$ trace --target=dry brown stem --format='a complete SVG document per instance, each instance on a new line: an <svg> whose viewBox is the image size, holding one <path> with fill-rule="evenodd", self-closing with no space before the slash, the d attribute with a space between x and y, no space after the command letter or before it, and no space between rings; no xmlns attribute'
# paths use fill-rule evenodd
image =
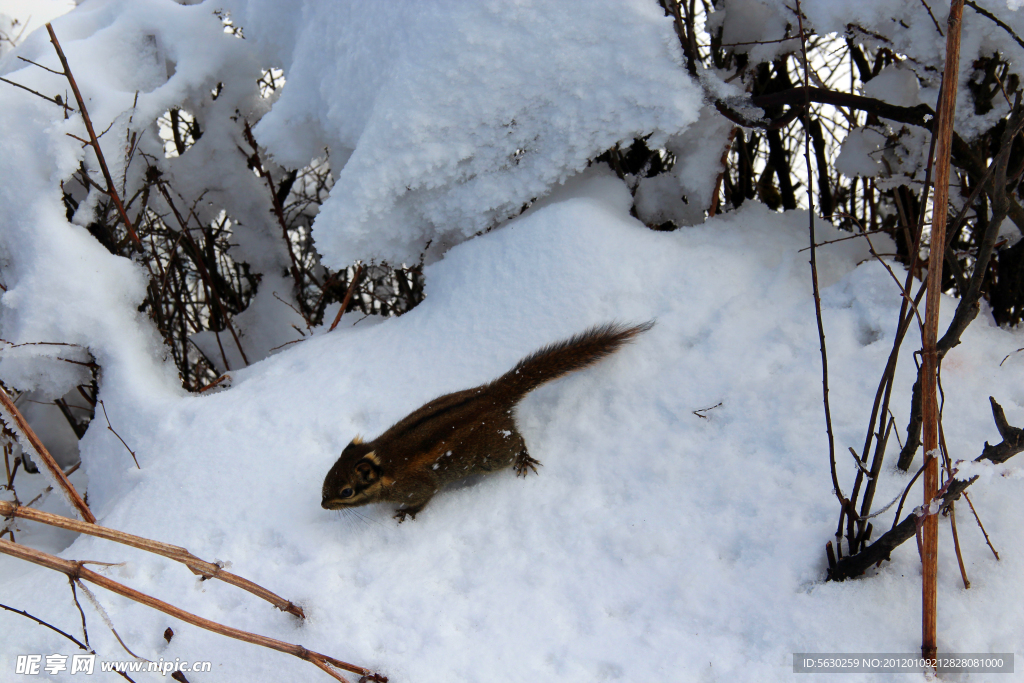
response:
<svg viewBox="0 0 1024 683"><path fill-rule="evenodd" d="M215 578L243 589L271 603L279 609L301 618L305 617L303 610L293 603L244 578L223 570L219 565L205 561L191 554L187 549L161 542L140 537L96 524L89 524L7 501L0 501L0 515L7 517L14 516L73 531L87 534L137 548L160 555L184 564L195 574L207 579Z"/></svg>
<svg viewBox="0 0 1024 683"><path fill-rule="evenodd" d="M90 523L95 523L96 519L81 496L67 478L63 471L46 449L42 442L29 425L27 421L4 390L0 387L0 405L3 409L5 421L8 416L14 423L18 430L29 442L22 447L27 445L38 459L46 468L61 487L82 519Z"/></svg>
<svg viewBox="0 0 1024 683"><path fill-rule="evenodd" d="M939 489L938 446L938 424L939 416L936 387L939 357L937 348L938 330L948 199L952 134L957 92L960 45L960 25L964 0L952 0L947 25L946 57L935 128L936 144L934 197L925 322L923 333L921 387L922 391L923 443L925 456L924 489L924 506L928 508ZM929 514L924 520L922 542L922 654L927 659L934 659L937 651L937 589L938 517Z"/></svg>
<svg viewBox="0 0 1024 683"><path fill-rule="evenodd" d="M84 567L82 562L69 561L16 543L0 539L0 552L61 572L74 580L87 581L122 596L162 612L172 617L218 634L292 655L315 665L339 681L348 681L331 668L332 667L358 674L362 677L386 683L387 678L368 669L344 662L320 653L308 650L300 645L288 643L231 627L200 617L148 595L135 590Z"/></svg>

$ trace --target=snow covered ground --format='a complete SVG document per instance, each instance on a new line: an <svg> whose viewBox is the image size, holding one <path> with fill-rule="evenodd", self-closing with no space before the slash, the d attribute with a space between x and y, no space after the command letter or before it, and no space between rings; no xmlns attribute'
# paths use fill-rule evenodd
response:
<svg viewBox="0 0 1024 683"><path fill-rule="evenodd" d="M104 571L120 581L211 619L281 639L379 670L395 681L791 681L793 652L915 652L919 646L919 563L912 544L902 546L874 576L842 584L824 583L824 546L836 524L820 398L820 368L806 251L806 213L773 214L755 206L671 233L653 233L628 216L629 194L619 180L596 170L571 183L506 227L460 245L426 271L427 299L407 316L382 322L353 320L236 373L234 387L212 395L160 398L138 413L129 404L109 405L111 421L140 458L141 471L109 431L91 429L82 445L85 469L114 483L89 482L90 503L104 525L181 545L302 604L310 618L303 624L228 584L200 581L176 563L92 538L80 537L61 556L127 564ZM651 320L658 326L611 359L535 391L520 406L519 421L531 453L545 465L524 481L507 471L446 490L414 521L398 525L385 505L346 515L319 508L321 478L353 435L373 436L430 398L490 380L533 349L601 322ZM939 649L960 652L1019 652L1024 625L1024 550L1021 476L1003 476L975 485L973 498L1002 559L995 562L968 513L960 514L960 537L973 588L963 590L946 522L940 528ZM900 299L889 277L857 242L846 241L820 250L837 445L841 451L862 441L869 401L890 346ZM955 457L974 458L985 440L998 441L986 396L1000 399L1012 424L1024 424L1023 353L1023 334L987 326L982 318L943 364L947 440ZM190 675L190 681L329 680L294 658L208 633L96 589L120 636L141 657L212 661L214 675ZM75 633L80 623L64 575L1 558L1 599ZM12 680L15 653L71 653L69 642L15 615L0 612L0 679ZM87 604L91 642L105 661L127 656ZM19 541L52 550L61 540L19 521ZM908 480L887 467L876 500L890 500ZM908 352L901 361L895 395L908 396L913 366ZM918 680L920 675L849 674L843 681ZM839 453L840 481L848 488L855 472L849 457ZM905 423L906 400L894 401L899 427ZM161 636L169 625L176 634L170 645ZM691 411L721 404L700 418ZM994 680L977 674L955 680Z"/></svg>

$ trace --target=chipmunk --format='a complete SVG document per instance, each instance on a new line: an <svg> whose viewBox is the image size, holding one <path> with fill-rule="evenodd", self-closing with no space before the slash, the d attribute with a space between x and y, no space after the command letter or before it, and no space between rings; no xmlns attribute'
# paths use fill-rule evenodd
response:
<svg viewBox="0 0 1024 683"><path fill-rule="evenodd" d="M529 456L524 440L515 425L514 408L525 395L547 382L590 365L611 354L654 325L650 322L630 327L614 324L597 326L566 340L545 347L526 357L507 373L490 383L437 398L410 414L372 441L364 442L357 436L343 451L326 476L322 490L322 507L329 510L342 509L380 502L400 503L395 515L400 524L407 517L415 518L442 486L479 473L491 472L513 466L518 476L524 476L541 463Z"/></svg>

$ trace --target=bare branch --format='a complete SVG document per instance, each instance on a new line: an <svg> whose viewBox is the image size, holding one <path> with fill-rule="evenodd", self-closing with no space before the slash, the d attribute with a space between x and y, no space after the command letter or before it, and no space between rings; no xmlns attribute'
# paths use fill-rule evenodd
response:
<svg viewBox="0 0 1024 683"><path fill-rule="evenodd" d="M23 85L0 76L0 81L4 82L33 94L45 100L64 107L66 113L67 111L76 111L67 105L59 96L51 98Z"/></svg>

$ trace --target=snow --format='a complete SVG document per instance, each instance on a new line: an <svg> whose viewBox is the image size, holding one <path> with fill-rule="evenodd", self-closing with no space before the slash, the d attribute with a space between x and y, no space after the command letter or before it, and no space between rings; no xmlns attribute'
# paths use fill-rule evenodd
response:
<svg viewBox="0 0 1024 683"><path fill-rule="evenodd" d="M1024 477L1024 471L1007 463L998 464L987 461L957 463L955 477L959 480L968 481L977 476L980 480L987 481L997 476L1019 478Z"/></svg>
<svg viewBox="0 0 1024 683"><path fill-rule="evenodd" d="M855 177L859 176L872 177L883 171L883 166L880 159L886 140L885 135L877 129L869 127L864 127L850 132L843 141L840 153L835 162L836 169L848 176Z"/></svg>
<svg viewBox="0 0 1024 683"><path fill-rule="evenodd" d="M81 120L21 90L0 90L0 281L0 379L44 401L63 395L86 377L80 363L95 358L111 431L100 415L79 445L83 466L71 477L103 525L182 546L301 604L309 617L303 624L227 584L200 581L183 567L129 548L17 521L17 541L70 558L125 563L97 571L205 617L372 667L397 681L791 680L793 652L916 652L919 645L919 562L911 542L863 580L825 584L825 547L837 520L822 417L820 356L807 262L807 213L776 214L754 203L704 221L731 126L712 115L684 71L672 26L655 2L601 0L585 4L528 2L280 3L257 0L224 2L246 39L228 35L208 4L180 5L168 0L89 0L55 23L99 130L115 122L102 144L115 176L138 188L143 165L124 167L123 140L139 133L141 151L163 156L154 120L170 107L188 104L207 132L184 156L166 160L166 176L186 194L210 189L196 211L204 223L223 210L236 222L236 249L265 279L252 306L235 319L254 364L232 370L231 388L187 396L149 319L138 311L148 279L144 264L112 256L64 212L59 187L81 161ZM385 505L332 514L319 508L322 476L355 434L371 438L434 396L488 382L535 349L600 323L649 321L657 326L599 365L540 388L523 401L516 419L541 473L519 480L510 470L450 487L413 521L398 525ZM241 118L256 123L256 138L278 163L296 167L329 150L336 183L313 228L319 253L330 267L373 257L416 259L431 239L425 301L400 319L353 321L296 339L283 270L287 258L266 204L266 187L237 160ZM1013 652L1024 634L1023 480L1013 461L972 486L973 500L1002 559L996 562L965 512L958 531L973 588L964 591L944 519L940 539L940 651ZM839 482L849 488L857 467L844 452L862 443L868 410L893 337L901 298L888 273L856 239L818 249ZM998 438L986 397L996 396L1012 425L1024 425L1024 331L998 329L984 311L943 361L945 436L953 460L971 460ZM296 659L211 634L96 589L121 638L145 658L213 661L217 681L327 679ZM809 22L819 31L842 30L849 22L893 34L896 50L913 58L922 102L935 99L929 70L944 44L918 3L805 2ZM2 600L76 634L80 619L63 576L0 555ZM677 169L635 187L639 218L691 225L671 233L652 232L630 214L635 202L627 185L588 160L616 143L647 135L679 156ZM16 654L72 652L68 641L9 612L0 612L0 679L11 674ZM762 37L791 23L781 0L742 0L715 14L729 37ZM62 79L13 59L17 54L56 68L45 34L37 32L0 61L0 74L45 92L64 92ZM1020 57L1004 31L967 12L964 60L996 48ZM92 606L84 603L92 644L104 662L127 657ZM42 480L19 473L19 496L50 512L70 513ZM912 330L897 368L894 397L909 396L919 341ZM255 80L270 65L285 69L287 82L278 99L261 100ZM871 173L867 132L849 142L851 171ZM892 501L910 478L885 467L875 501ZM818 241L847 236L818 220ZM893 403L898 430L907 423L907 400ZM878 77L909 86L909 70ZM943 328L957 302L943 298ZM471 239L527 206L519 217ZM761 57L786 47L760 45Z"/></svg>
<svg viewBox="0 0 1024 683"><path fill-rule="evenodd" d="M703 106L697 121L682 134L669 139L666 149L677 156L678 161L672 171L639 180L635 198L637 214L645 223L655 225L670 220L679 225L693 225L703 222L706 210L710 207L718 178L723 169L723 156L731 141L732 124L708 106Z"/></svg>
<svg viewBox="0 0 1024 683"><path fill-rule="evenodd" d="M773 214L755 205L673 233L653 233L628 216L629 196L623 183L593 170L504 228L456 247L426 271L427 298L407 315L377 325L342 325L240 371L229 391L165 401L161 412L110 415L143 464L139 471L110 432L90 429L81 445L90 478L90 503L105 525L187 547L204 559L231 560L232 570L302 604L310 618L302 624L217 581L204 583L163 559L82 536L61 553L64 557L129 563L107 574L203 616L370 666L397 680L677 679L790 680L793 652L914 652L918 645L919 565L910 543L870 578L842 584L824 583L824 547L837 521L821 417L819 356L806 259L806 213ZM539 389L523 402L517 418L532 455L544 463L539 475L517 480L510 470L443 491L415 520L398 526L386 505L360 509L355 516L321 510L319 484L341 449L355 434L375 435L427 400L492 379L534 349L603 321L658 320L655 328L602 364ZM964 514L960 534L973 587L963 592L945 524L940 561L940 650L1013 652L1024 624L1011 596L1021 595L1021 479L997 478L973 488L974 500L1003 558L996 563ZM886 272L850 240L819 251L837 438L841 448L863 439L864 413L889 347L900 299ZM1023 345L1020 333L975 324L943 363L950 452L972 454L995 435L986 395L997 395L1013 425L1024 422L1024 399L1016 371L998 366L1004 355ZM143 657L210 659L219 680L310 680L317 674L299 661L194 629L146 608L99 592L121 636ZM2 559L4 600L69 628L79 621L62 576ZM65 651L65 643L4 613L5 652ZM88 606L92 643L106 660L124 656ZM908 479L886 468L876 499L890 500ZM907 352L897 372L897 394L907 395L914 367ZM840 481L848 487L855 465L839 456ZM35 542L34 524L20 523L24 543ZM106 491L93 484L99 476L120 480ZM160 636L168 625L178 634L169 645ZM896 403L898 423L904 424L906 406ZM820 239L837 234L819 223Z"/></svg>
<svg viewBox="0 0 1024 683"><path fill-rule="evenodd" d="M173 384L173 376L164 383L160 367L151 360L159 342L151 328L138 322L139 315L130 302L141 301L146 283L138 266L109 254L85 229L67 223L58 183L75 169L75 160L67 142L64 123L50 125L53 106L21 91L8 91L0 124L0 138L19 141L5 148L5 163L0 166L0 182L8 189L0 206L0 224L5 225L0 253L6 287L0 319L4 339L17 344L29 342L60 342L89 348L115 381L123 373L132 377L124 381L142 392L152 391L152 384ZM60 358L82 361L81 349L36 345L3 348L2 379L15 387L40 390L52 399L89 379L83 366L66 362ZM110 349L123 349L121 354L106 354Z"/></svg>
<svg viewBox="0 0 1024 683"><path fill-rule="evenodd" d="M884 68L863 87L864 93L867 97L875 98L898 106L913 107L922 103L919 94L919 85L916 74L910 69L899 63Z"/></svg>

